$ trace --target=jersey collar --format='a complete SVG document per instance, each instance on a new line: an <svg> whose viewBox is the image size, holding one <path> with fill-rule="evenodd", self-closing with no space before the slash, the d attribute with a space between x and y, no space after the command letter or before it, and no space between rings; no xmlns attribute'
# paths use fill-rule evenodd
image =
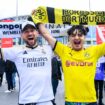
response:
<svg viewBox="0 0 105 105"><path fill-rule="evenodd" d="M36 44L33 46L26 45L27 48L34 49L39 45L37 44Z"/></svg>

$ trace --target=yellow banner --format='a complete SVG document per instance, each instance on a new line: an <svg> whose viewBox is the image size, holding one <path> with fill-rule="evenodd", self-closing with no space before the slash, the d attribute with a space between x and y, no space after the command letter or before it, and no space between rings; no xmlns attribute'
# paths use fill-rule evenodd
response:
<svg viewBox="0 0 105 105"><path fill-rule="evenodd" d="M48 7L39 6L41 7L39 7L35 10L37 11L31 15L34 22L36 23L40 22L45 23L49 23L62 24L80 25L78 24L86 25L94 25L105 24L105 12L103 11L80 11L70 10L64 9L60 9Z"/></svg>

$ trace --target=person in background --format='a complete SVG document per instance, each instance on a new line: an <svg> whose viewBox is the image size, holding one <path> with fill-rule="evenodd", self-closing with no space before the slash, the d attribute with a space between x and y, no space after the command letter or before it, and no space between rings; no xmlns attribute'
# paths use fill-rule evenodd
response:
<svg viewBox="0 0 105 105"><path fill-rule="evenodd" d="M12 77L13 85L13 89L17 88L16 87L16 78L17 68L14 62L12 62L13 70Z"/></svg>
<svg viewBox="0 0 105 105"><path fill-rule="evenodd" d="M0 88L2 85L3 79L3 75L5 71L5 61L3 59L2 54L0 49Z"/></svg>
<svg viewBox="0 0 105 105"><path fill-rule="evenodd" d="M5 69L7 83L7 91L6 89L5 93L9 93L13 91L14 91L13 80L12 76L14 71L14 66L12 61L8 60L6 60L6 71Z"/></svg>
<svg viewBox="0 0 105 105"><path fill-rule="evenodd" d="M54 97L56 94L57 89L59 82L59 80L62 80L61 68L59 67L61 66L59 62L60 62L57 57L58 56L53 56L52 59L52 82Z"/></svg>
<svg viewBox="0 0 105 105"><path fill-rule="evenodd" d="M95 84L96 94L98 101L98 105L104 105L102 100L103 98L103 93L104 81L104 77L105 63L105 57L104 56L100 58L99 59L97 63L96 71L95 80Z"/></svg>

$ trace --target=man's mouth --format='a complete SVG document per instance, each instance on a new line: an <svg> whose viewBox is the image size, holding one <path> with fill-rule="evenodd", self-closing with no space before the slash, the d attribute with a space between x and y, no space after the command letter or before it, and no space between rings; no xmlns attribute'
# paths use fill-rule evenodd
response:
<svg viewBox="0 0 105 105"><path fill-rule="evenodd" d="M78 45L79 44L82 42L77 40L73 42L75 43L74 44Z"/></svg>
<svg viewBox="0 0 105 105"><path fill-rule="evenodd" d="M31 37L28 37L26 41L27 45L32 46L36 43L35 38Z"/></svg>
<svg viewBox="0 0 105 105"><path fill-rule="evenodd" d="M29 36L28 40L34 40L34 38L30 37Z"/></svg>

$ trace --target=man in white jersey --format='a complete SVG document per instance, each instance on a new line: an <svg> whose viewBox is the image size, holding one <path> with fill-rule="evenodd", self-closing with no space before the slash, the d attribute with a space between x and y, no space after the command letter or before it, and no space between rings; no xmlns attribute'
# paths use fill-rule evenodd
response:
<svg viewBox="0 0 105 105"><path fill-rule="evenodd" d="M21 37L22 37L26 44L27 45L22 46L18 46L18 47L15 46L11 48L8 48L2 49L4 56L5 61L7 59L12 61L15 62L19 76L19 84L20 82L19 89L19 105L53 105L52 99L53 100L54 98L52 89L51 78L51 61L52 51L50 47L48 46L39 46L36 41L37 41L37 38L38 32L36 28L36 27L33 22L29 21L22 23L22 33Z"/></svg>

